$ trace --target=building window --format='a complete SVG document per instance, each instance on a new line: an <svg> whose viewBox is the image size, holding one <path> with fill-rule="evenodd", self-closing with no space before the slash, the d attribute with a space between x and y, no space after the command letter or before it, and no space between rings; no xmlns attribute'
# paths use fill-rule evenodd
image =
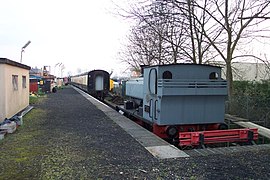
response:
<svg viewBox="0 0 270 180"><path fill-rule="evenodd" d="M26 88L26 76L22 76L22 88Z"/></svg>
<svg viewBox="0 0 270 180"><path fill-rule="evenodd" d="M16 91L18 90L18 75L12 75L12 78L13 90Z"/></svg>

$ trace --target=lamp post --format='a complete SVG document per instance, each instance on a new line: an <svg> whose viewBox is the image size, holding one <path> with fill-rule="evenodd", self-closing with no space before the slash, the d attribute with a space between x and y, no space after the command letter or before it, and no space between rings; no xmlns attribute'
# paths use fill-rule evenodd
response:
<svg viewBox="0 0 270 180"><path fill-rule="evenodd" d="M27 46L31 43L30 39L22 48L21 50L21 54L20 63L22 63L22 54Z"/></svg>
<svg viewBox="0 0 270 180"><path fill-rule="evenodd" d="M65 68L64 64L62 64L61 67L61 78L63 78L63 71Z"/></svg>
<svg viewBox="0 0 270 180"><path fill-rule="evenodd" d="M62 64L64 63L60 62L56 64L55 64L54 68L54 72L55 76L60 76L61 70L60 68L64 65ZM56 71L57 71L57 72L56 73Z"/></svg>

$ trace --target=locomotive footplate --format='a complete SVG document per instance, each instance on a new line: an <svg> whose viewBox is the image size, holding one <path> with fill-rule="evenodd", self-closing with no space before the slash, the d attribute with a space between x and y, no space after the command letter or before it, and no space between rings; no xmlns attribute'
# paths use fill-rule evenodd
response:
<svg viewBox="0 0 270 180"><path fill-rule="evenodd" d="M256 128L250 128L245 129L239 129L219 130L204 131L190 132L180 132L179 135L179 145L180 147L189 146L202 146L208 144L212 144L228 142L251 142L258 139L258 129Z"/></svg>

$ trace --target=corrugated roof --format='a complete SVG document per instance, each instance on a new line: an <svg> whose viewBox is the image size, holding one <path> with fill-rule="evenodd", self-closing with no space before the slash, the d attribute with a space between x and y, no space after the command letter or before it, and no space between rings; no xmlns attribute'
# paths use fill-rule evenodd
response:
<svg viewBox="0 0 270 180"><path fill-rule="evenodd" d="M14 61L10 60L6 58L0 58L0 64L6 64L17 67L29 70L32 68L28 66Z"/></svg>
<svg viewBox="0 0 270 180"><path fill-rule="evenodd" d="M38 79L38 80L42 79L40 76L30 75L29 79Z"/></svg>

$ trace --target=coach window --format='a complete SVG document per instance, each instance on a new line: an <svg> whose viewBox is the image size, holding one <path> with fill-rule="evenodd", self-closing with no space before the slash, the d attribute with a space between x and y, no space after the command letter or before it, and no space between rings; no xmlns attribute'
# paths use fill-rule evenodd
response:
<svg viewBox="0 0 270 180"><path fill-rule="evenodd" d="M12 75L12 78L13 90L16 91L18 90L18 75Z"/></svg>
<svg viewBox="0 0 270 180"><path fill-rule="evenodd" d="M165 71L162 76L163 79L172 79L172 73L169 71Z"/></svg>
<svg viewBox="0 0 270 180"><path fill-rule="evenodd" d="M26 88L26 76L22 76L22 87L25 88Z"/></svg>
<svg viewBox="0 0 270 180"><path fill-rule="evenodd" d="M209 79L218 79L218 73L214 72L211 72L209 76Z"/></svg>

